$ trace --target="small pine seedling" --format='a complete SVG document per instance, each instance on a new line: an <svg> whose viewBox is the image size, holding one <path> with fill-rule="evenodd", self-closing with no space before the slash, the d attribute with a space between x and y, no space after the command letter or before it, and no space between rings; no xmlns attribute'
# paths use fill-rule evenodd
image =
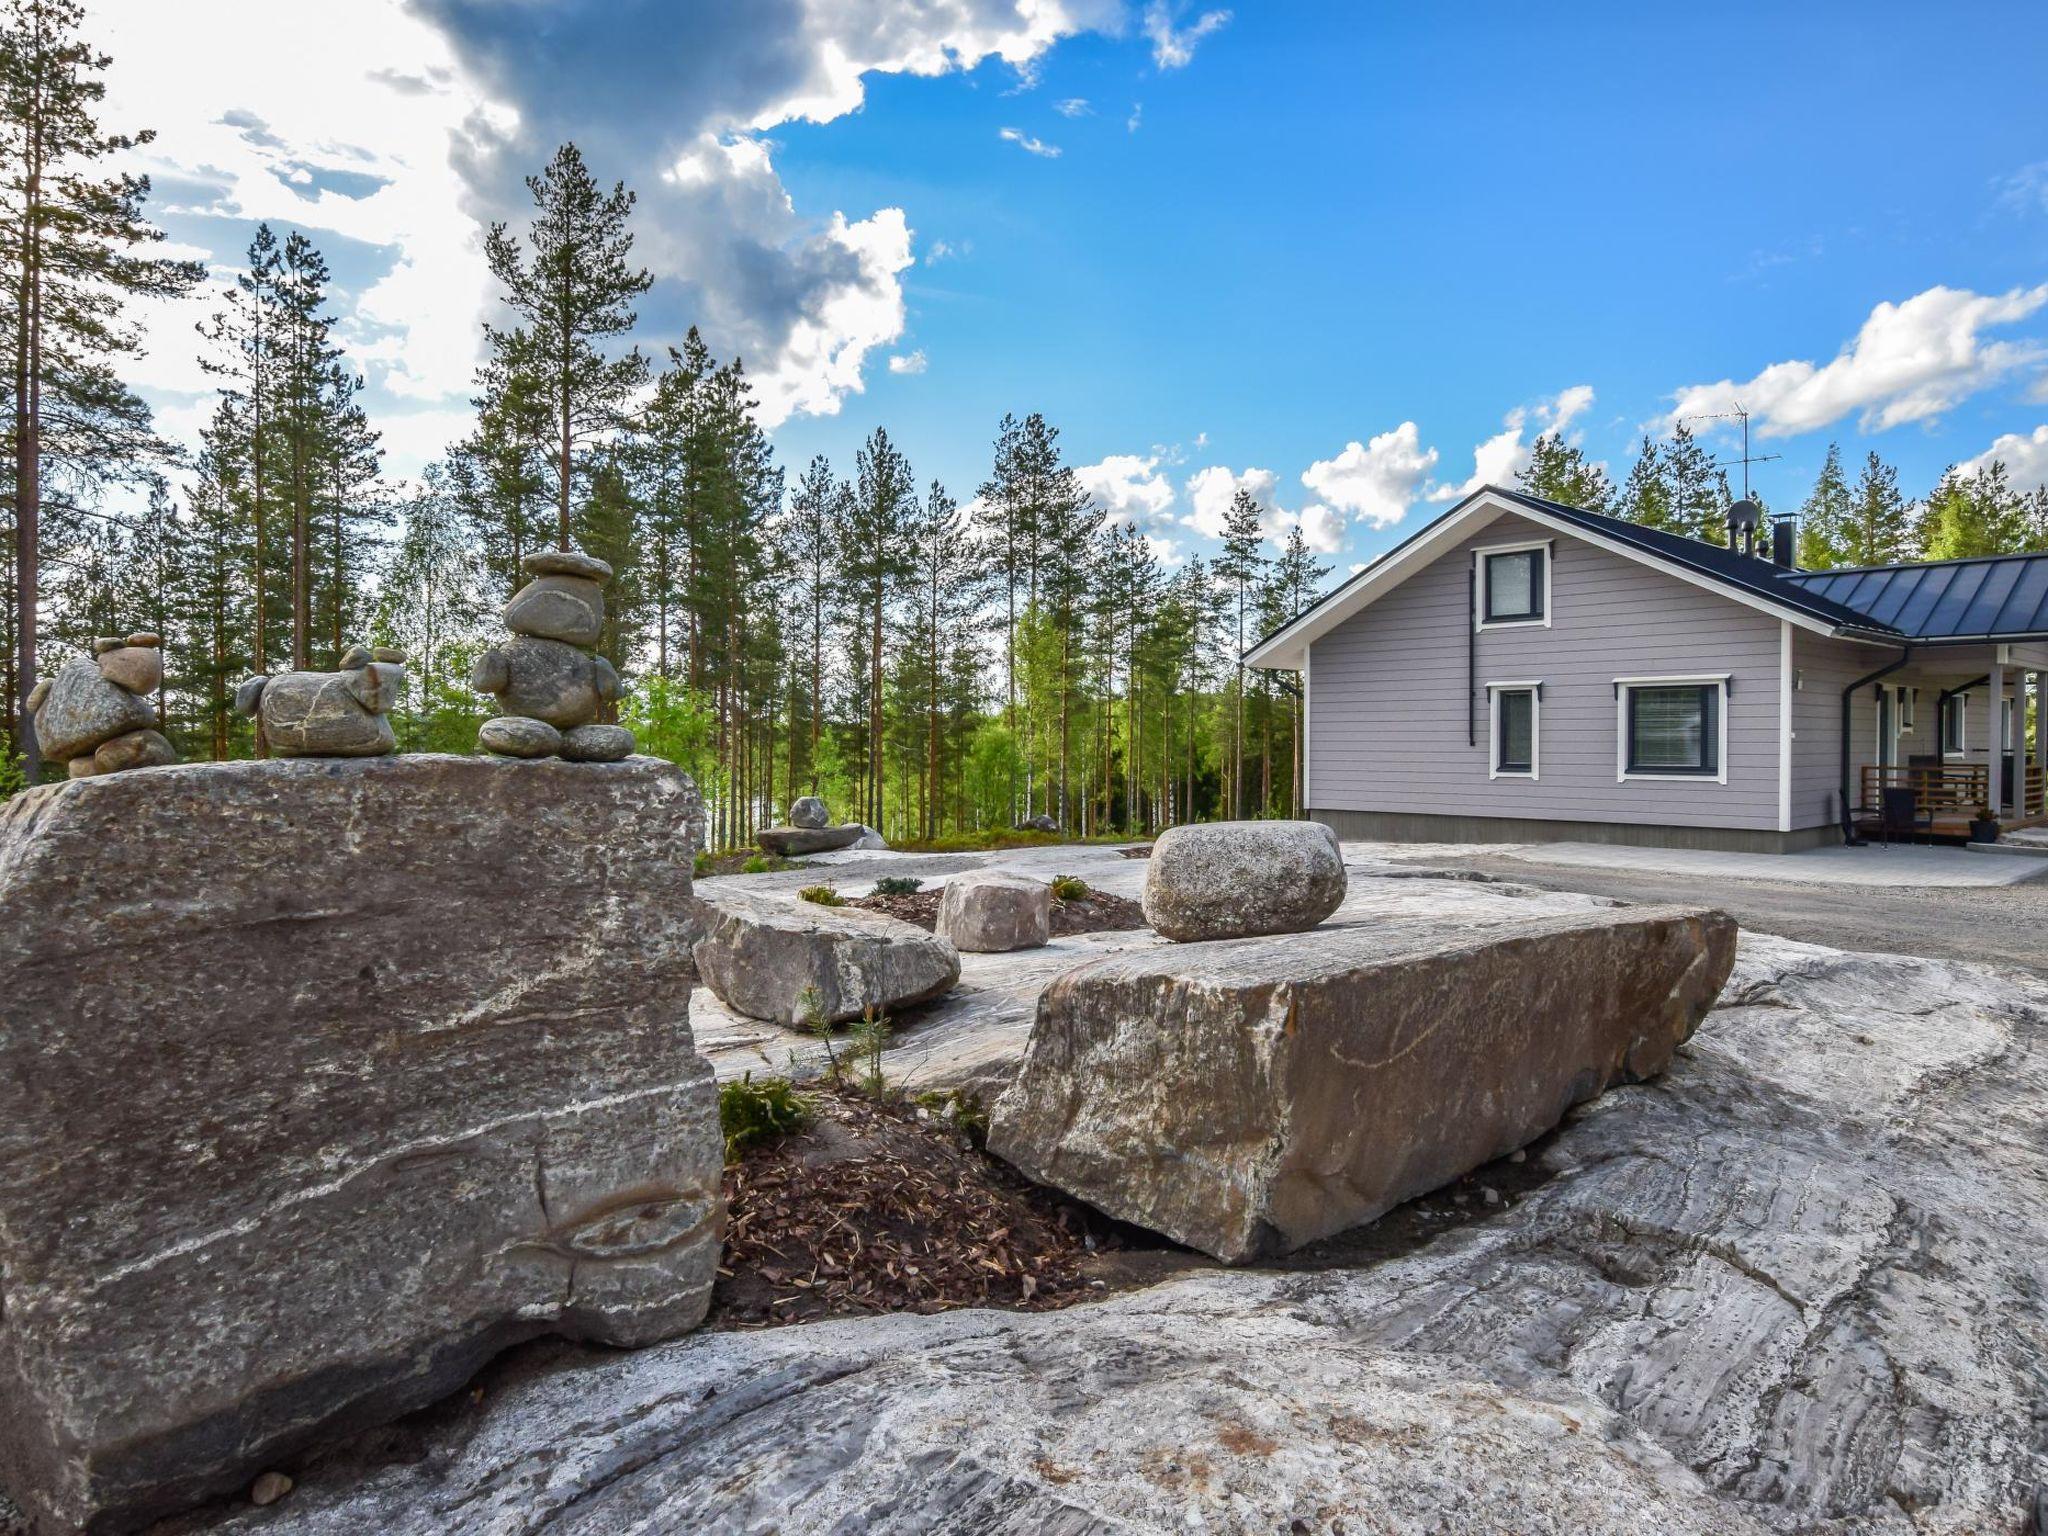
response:
<svg viewBox="0 0 2048 1536"><path fill-rule="evenodd" d="M885 1016L871 1004L864 1011L862 1020L853 1028L853 1045L866 1062L861 1084L863 1090L873 1097L880 1098L886 1094L887 1085L882 1066L882 1053L893 1031Z"/></svg>

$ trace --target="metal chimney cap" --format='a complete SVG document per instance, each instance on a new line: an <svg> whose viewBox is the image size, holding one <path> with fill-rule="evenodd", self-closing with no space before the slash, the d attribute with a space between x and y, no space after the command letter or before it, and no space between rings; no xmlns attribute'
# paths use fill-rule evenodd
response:
<svg viewBox="0 0 2048 1536"><path fill-rule="evenodd" d="M1762 508L1753 499L1745 498L1733 503L1728 511L1727 517L1731 526L1738 529L1753 530L1759 527L1762 519Z"/></svg>

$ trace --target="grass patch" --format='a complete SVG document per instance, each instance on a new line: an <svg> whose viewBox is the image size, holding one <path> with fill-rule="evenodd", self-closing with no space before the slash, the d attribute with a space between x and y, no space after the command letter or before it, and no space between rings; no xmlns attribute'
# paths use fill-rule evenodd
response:
<svg viewBox="0 0 2048 1536"><path fill-rule="evenodd" d="M719 1089L719 1109L727 1162L732 1162L750 1147L772 1141L802 1129L812 1118L812 1106L786 1077L774 1077L755 1082L748 1072L739 1080L726 1082Z"/></svg>
<svg viewBox="0 0 2048 1536"><path fill-rule="evenodd" d="M846 904L845 900L831 884L821 884L802 888L797 892L799 899L823 906L832 907L840 907Z"/></svg>

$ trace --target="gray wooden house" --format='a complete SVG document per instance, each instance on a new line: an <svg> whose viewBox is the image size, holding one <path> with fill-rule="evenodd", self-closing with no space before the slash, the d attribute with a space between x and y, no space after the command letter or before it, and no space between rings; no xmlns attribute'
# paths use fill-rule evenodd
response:
<svg viewBox="0 0 2048 1536"><path fill-rule="evenodd" d="M1789 522L1761 539L1738 527L1733 547L1709 544L1492 486L1467 497L1247 652L1250 665L1299 672L1305 701L1303 804L1342 836L1407 840L1580 840L1785 851L1844 837L1846 828L1911 823L1923 834L1964 837L1974 810L1988 804L2006 827L2044 819L2044 737L2027 729L2048 668L2048 554L1817 572L1793 568Z"/></svg>

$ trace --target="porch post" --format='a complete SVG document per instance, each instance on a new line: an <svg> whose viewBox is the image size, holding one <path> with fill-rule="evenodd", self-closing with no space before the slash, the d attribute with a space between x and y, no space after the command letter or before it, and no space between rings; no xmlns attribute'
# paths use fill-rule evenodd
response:
<svg viewBox="0 0 2048 1536"><path fill-rule="evenodd" d="M2035 733L2032 758L2037 773L2044 781L2048 781L2048 709L2044 709L2044 704L2048 704L2048 675L2037 670L2033 675L2034 715ZM2026 811L2027 807L2023 796L2021 810Z"/></svg>
<svg viewBox="0 0 2048 1536"><path fill-rule="evenodd" d="M2002 743L2002 703L2004 695L2004 666L1995 660L1988 670L1988 699L1986 715L1986 728L1988 748L1988 774L1986 799L1996 817L2004 817L2003 797L2001 793L2000 770L2003 758Z"/></svg>

